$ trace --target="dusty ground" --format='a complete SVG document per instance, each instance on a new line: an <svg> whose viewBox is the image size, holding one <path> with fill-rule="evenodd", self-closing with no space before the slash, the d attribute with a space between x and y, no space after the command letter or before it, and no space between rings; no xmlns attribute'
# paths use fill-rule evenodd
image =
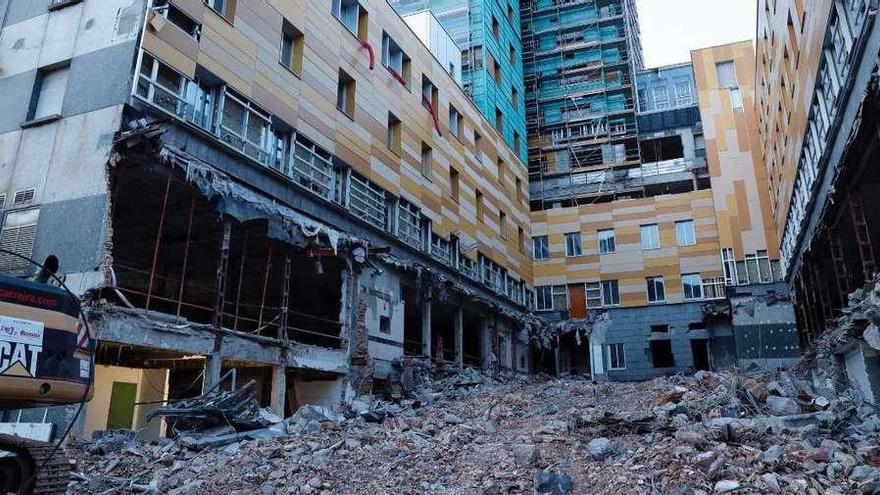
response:
<svg viewBox="0 0 880 495"><path fill-rule="evenodd" d="M421 397L434 403L406 409L378 424L360 418L320 422L303 417L289 419L288 434L264 440L248 440L203 450L185 448L178 442L98 448L88 444L75 444L70 453L80 461L71 493L276 494L522 494L775 493L873 493L880 490L877 410L845 394L827 400L815 394L807 383L788 376L699 373L696 377L672 377L634 384L598 384L572 379L528 382L511 380L464 386L454 377L432 383L433 395L422 390ZM116 450L102 455L89 452Z"/></svg>

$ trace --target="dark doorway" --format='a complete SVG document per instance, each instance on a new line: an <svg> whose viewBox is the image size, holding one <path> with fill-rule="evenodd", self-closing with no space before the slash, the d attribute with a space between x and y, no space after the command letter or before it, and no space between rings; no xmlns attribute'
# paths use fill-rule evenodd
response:
<svg viewBox="0 0 880 495"><path fill-rule="evenodd" d="M692 339L691 342L692 353L695 370L699 370L710 371L710 367L708 343L708 339Z"/></svg>
<svg viewBox="0 0 880 495"><path fill-rule="evenodd" d="M416 356L423 354L422 343L422 314L417 288L405 284L401 284L401 291L404 302L404 354Z"/></svg>
<svg viewBox="0 0 880 495"><path fill-rule="evenodd" d="M652 340L650 343L650 348L653 366L656 368L670 368L675 366L675 362L670 340Z"/></svg>

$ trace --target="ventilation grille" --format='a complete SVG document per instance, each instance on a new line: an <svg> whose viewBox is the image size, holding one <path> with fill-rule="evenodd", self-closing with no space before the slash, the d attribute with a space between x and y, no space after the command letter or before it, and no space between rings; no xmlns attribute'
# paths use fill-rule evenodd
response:
<svg viewBox="0 0 880 495"><path fill-rule="evenodd" d="M0 208L1 210L4 206L5 208L6 200L6 193L2 193L1 195L0 193Z"/></svg>
<svg viewBox="0 0 880 495"><path fill-rule="evenodd" d="M15 193L12 206L21 206L30 204L34 201L35 191L34 187L29 189L22 190ZM5 201L5 195L4 197L4 203Z"/></svg>
<svg viewBox="0 0 880 495"><path fill-rule="evenodd" d="M29 225L25 226L3 229L0 233L0 249L8 251L30 258L32 254L36 230L36 225ZM29 260L0 251L0 272L7 272L27 270L30 265Z"/></svg>

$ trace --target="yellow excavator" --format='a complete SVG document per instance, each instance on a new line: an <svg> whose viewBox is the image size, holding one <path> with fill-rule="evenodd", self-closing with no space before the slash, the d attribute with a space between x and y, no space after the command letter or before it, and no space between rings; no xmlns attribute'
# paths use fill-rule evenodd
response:
<svg viewBox="0 0 880 495"><path fill-rule="evenodd" d="M81 405L61 438L62 442L82 409L82 404L91 399L94 376L93 356L96 344L84 319L79 300L65 288L56 287L48 283L55 271L43 268L34 281L0 275L0 411L77 404ZM0 433L0 493L33 494L64 493L69 482L70 464L60 445Z"/></svg>

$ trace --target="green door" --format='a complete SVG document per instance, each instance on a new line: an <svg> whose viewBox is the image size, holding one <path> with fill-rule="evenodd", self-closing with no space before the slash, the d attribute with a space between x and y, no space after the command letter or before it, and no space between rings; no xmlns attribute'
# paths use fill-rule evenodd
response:
<svg viewBox="0 0 880 495"><path fill-rule="evenodd" d="M113 382L107 424L107 429L131 429L133 425L133 417L136 397L137 387L136 383L118 382Z"/></svg>

